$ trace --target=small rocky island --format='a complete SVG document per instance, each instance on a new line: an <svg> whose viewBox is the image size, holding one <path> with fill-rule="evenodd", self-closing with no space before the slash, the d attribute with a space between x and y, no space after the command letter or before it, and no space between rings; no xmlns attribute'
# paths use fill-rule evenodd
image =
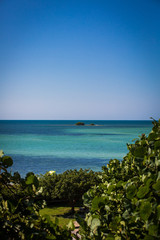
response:
<svg viewBox="0 0 160 240"><path fill-rule="evenodd" d="M86 124L82 122L78 122L74 125L84 125Z"/></svg>
<svg viewBox="0 0 160 240"><path fill-rule="evenodd" d="M74 125L80 126L84 126L86 124L83 122L78 122ZM88 124L90 125L86 125L89 126L95 126L95 124L93 123Z"/></svg>

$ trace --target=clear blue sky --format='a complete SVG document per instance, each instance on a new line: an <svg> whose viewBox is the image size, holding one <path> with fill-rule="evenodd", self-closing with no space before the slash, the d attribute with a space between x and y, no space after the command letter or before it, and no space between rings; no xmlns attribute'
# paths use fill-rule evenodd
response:
<svg viewBox="0 0 160 240"><path fill-rule="evenodd" d="M0 7L0 119L107 119L139 119L160 118L160 0L40 0L0 0Z"/></svg>

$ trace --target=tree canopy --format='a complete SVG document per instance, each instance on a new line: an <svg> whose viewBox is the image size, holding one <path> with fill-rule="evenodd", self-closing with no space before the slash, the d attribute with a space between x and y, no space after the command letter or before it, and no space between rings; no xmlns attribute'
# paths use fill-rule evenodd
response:
<svg viewBox="0 0 160 240"><path fill-rule="evenodd" d="M86 169L85 170L81 169L79 170L73 169L75 170L68 170L61 174L52 173L51 175L47 173L45 175L41 175L39 181L40 179L40 185L43 189L42 194L42 196L51 201L56 199L64 201L69 203L72 208L73 213L74 211L74 207L77 202L82 202L82 198L83 194L89 190L91 186L98 184L99 180L98 175L99 174L91 170L90 171Z"/></svg>

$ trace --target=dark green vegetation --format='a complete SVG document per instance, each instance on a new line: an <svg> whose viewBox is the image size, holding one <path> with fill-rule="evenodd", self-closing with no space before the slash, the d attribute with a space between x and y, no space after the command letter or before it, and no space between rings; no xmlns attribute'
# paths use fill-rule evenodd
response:
<svg viewBox="0 0 160 240"><path fill-rule="evenodd" d="M0 157L0 239L6 240L10 240L27 239L27 240L34 239L40 240L41 239L55 239L59 240L66 239L71 239L70 231L66 229L62 228L57 225L57 222L53 223L48 216L40 217L39 210L43 208L44 202L37 200L39 194L38 192L39 182L36 176L32 173L28 173L25 179L21 178L17 172L12 176L7 170L8 167L12 166L13 162L11 158L7 156L3 156L3 152L1 150Z"/></svg>
<svg viewBox="0 0 160 240"><path fill-rule="evenodd" d="M84 230L81 234L86 239L97 239L120 240L124 239L133 240L139 239L152 240L160 239L160 119L159 122L153 121L154 127L147 138L144 134L133 144L128 145L129 152L124 158L122 162L115 159L110 161L106 168L104 167L101 175L102 183L89 190L84 196L84 205L89 208L89 212L86 217L85 221L80 220Z"/></svg>
<svg viewBox="0 0 160 240"><path fill-rule="evenodd" d="M107 167L102 167L102 173L96 173L86 170L69 170L61 174L57 174L52 171L40 176L39 179L32 173L28 173L23 180L17 172L12 176L7 170L13 163L11 158L0 153L0 239L12 240L19 239L62 239L71 239L70 231L59 226L58 221L53 217L52 222L46 214L49 210L51 214L53 208L41 210L44 204L43 199L53 203L56 201L70 203L73 211L76 203L80 201L83 194L84 206L89 210L86 215L85 220L77 216L78 221L81 225L80 229L81 239L87 240L91 239L96 240L156 240L160 239L160 122L154 120L152 130L148 137L144 134L132 144L127 145L129 152L124 158L122 162L116 159L110 161ZM43 214L43 218L39 213Z"/></svg>
<svg viewBox="0 0 160 240"><path fill-rule="evenodd" d="M62 201L67 203L71 206L72 210L72 212L74 212L74 208L77 203L82 205L82 197L84 193L88 191L91 187L99 183L101 181L98 177L98 173L95 172L91 170L89 171L85 169L85 170L82 169L78 170L74 169L76 170L68 170L61 174L57 174L55 173L51 174L47 173L45 175L41 175L39 179L40 183L40 185L43 189L42 195L44 199L51 203L51 202Z"/></svg>

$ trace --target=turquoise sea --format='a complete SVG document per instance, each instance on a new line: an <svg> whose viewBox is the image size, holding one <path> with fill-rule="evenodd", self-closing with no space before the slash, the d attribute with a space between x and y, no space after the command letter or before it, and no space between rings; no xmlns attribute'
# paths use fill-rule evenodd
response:
<svg viewBox="0 0 160 240"><path fill-rule="evenodd" d="M78 121L60 121L56 120L52 121L45 120L41 121L40 120L12 121L0 120L0 149L3 149L6 155L10 155L14 161L11 171L19 171L22 176L31 171L37 174L44 173L50 170L54 170L58 173L64 172L65 170L70 169L89 168L96 171L101 170L101 166L106 165L110 159L116 158L122 160L126 153L128 152L126 144L129 143L143 133L147 134L151 131L152 125L151 121L106 121L82 120L85 124L85 126L77 126L74 124ZM89 123L94 123L94 126L90 126Z"/></svg>

